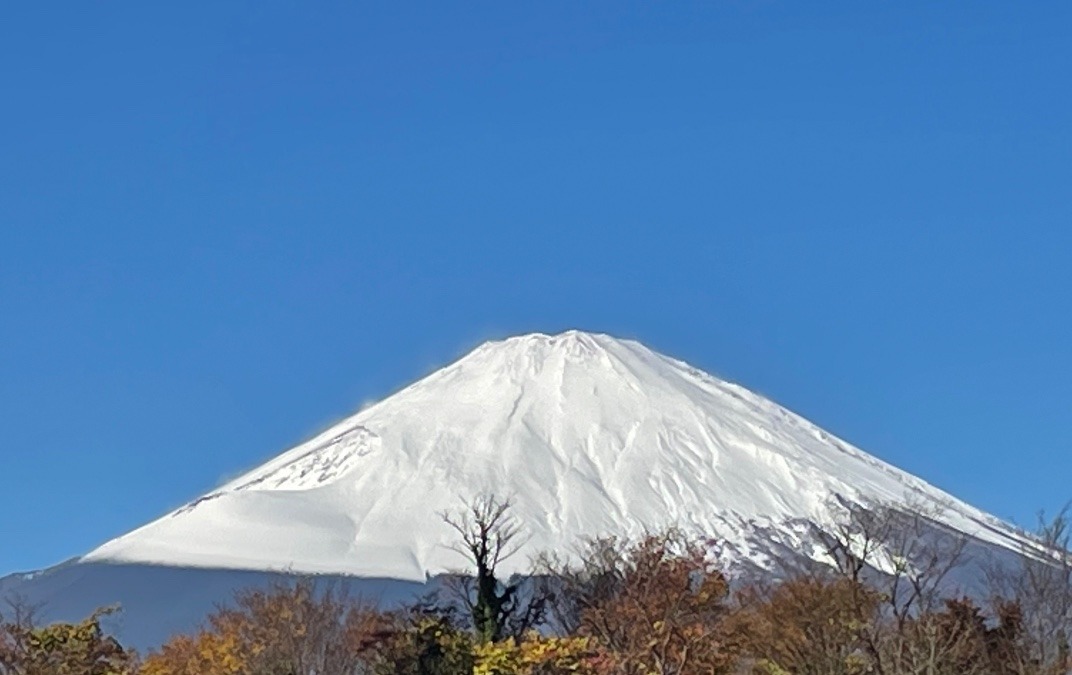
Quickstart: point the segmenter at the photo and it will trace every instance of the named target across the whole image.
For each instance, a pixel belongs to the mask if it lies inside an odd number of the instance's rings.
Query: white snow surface
[[[793,532],[792,521],[830,522],[835,494],[858,502],[938,507],[946,524],[990,544],[1017,550],[1021,541],[1008,525],[835,437],[772,401],[630,341],[572,330],[558,335],[532,334],[484,344],[470,354],[203,497],[88,554],[82,561],[350,575],[418,581],[464,567],[465,560],[451,548],[455,534],[440,518],[482,493],[509,497],[526,537],[520,553],[506,562],[503,572],[525,572],[531,555],[548,550],[568,553],[584,536],[633,536],[674,524],[698,535],[729,538],[748,556],[744,533],[755,525]]]

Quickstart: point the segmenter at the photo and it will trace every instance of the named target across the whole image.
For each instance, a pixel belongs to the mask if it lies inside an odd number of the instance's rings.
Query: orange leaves
[[[874,618],[880,600],[877,593],[848,578],[824,579],[804,576],[787,581],[765,591],[753,589],[741,594],[742,607],[735,618],[748,653],[768,670],[798,673],[853,673],[859,671],[861,654],[866,648],[865,629]]]
[[[621,672],[640,672],[664,675],[730,672],[737,660],[736,640],[726,631],[728,584],[724,576],[709,564],[705,547],[684,538],[676,531],[649,537],[634,546],[616,549],[616,554],[608,558],[604,549],[604,565],[586,585],[589,593],[579,599],[581,606],[579,632],[597,639],[606,646]]]
[[[236,635],[204,631],[193,637],[179,636],[174,638],[146,659],[141,670],[141,675],[246,675],[252,673],[251,667],[252,655],[240,644]]]
[[[386,620],[380,613],[306,580],[265,590],[250,590],[239,593],[233,608],[223,609],[209,617],[208,626],[193,638],[176,637],[146,659],[141,675],[273,675],[277,673],[347,673],[356,671],[373,645],[381,639]]]

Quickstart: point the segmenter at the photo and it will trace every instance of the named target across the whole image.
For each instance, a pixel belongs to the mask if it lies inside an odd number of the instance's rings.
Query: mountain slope
[[[483,492],[508,496],[529,539],[505,571],[522,571],[529,555],[547,549],[566,551],[585,535],[634,535],[646,529],[675,524],[701,534],[740,540],[756,527],[776,529],[792,521],[829,522],[831,500],[836,494],[855,501],[941,508],[944,524],[998,547],[1017,548],[1018,537],[1000,521],[834,437],[769,400],[629,341],[573,331],[553,336],[534,334],[486,344],[459,360],[192,503],[86,555],[85,562],[344,574],[418,581],[458,567],[464,561],[449,548],[452,533],[438,515]],[[750,555],[744,541],[737,541],[742,555]]]

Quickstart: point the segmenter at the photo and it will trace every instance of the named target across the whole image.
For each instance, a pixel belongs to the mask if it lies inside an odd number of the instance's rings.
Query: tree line
[[[699,675],[739,673],[821,675],[1061,675],[1072,671],[1072,558],[1066,514],[1043,520],[1015,565],[976,565],[983,591],[965,595],[954,574],[968,563],[964,536],[939,526],[937,515],[920,509],[864,508],[842,500],[839,522],[812,528],[796,543],[808,552],[768,577],[745,582],[735,580],[713,553],[712,543],[670,528],[632,541],[606,537],[583,541],[572,555],[549,551],[532,562],[531,574],[502,579],[501,563],[516,553],[525,533],[505,500],[486,495],[443,518],[455,531],[457,548],[471,568],[447,579],[440,590],[403,608],[387,611],[312,578],[237,593],[231,604],[215,611],[195,633],[176,636],[143,657],[124,648],[101,627],[107,608],[78,623],[37,624],[31,610],[12,602],[0,623],[0,675],[531,675],[565,673],[585,675]]]

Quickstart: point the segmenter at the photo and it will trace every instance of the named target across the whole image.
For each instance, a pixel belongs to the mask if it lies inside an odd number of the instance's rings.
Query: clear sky
[[[1072,39],[1072,4],[1065,2],[570,2],[368,3],[331,2],[5,3],[0,10],[0,517],[0,573],[53,565],[162,514],[368,402],[383,397],[488,338],[575,327],[632,338],[769,396],[840,436],[999,516],[1028,524],[1039,507],[1053,511],[1072,496]]]

